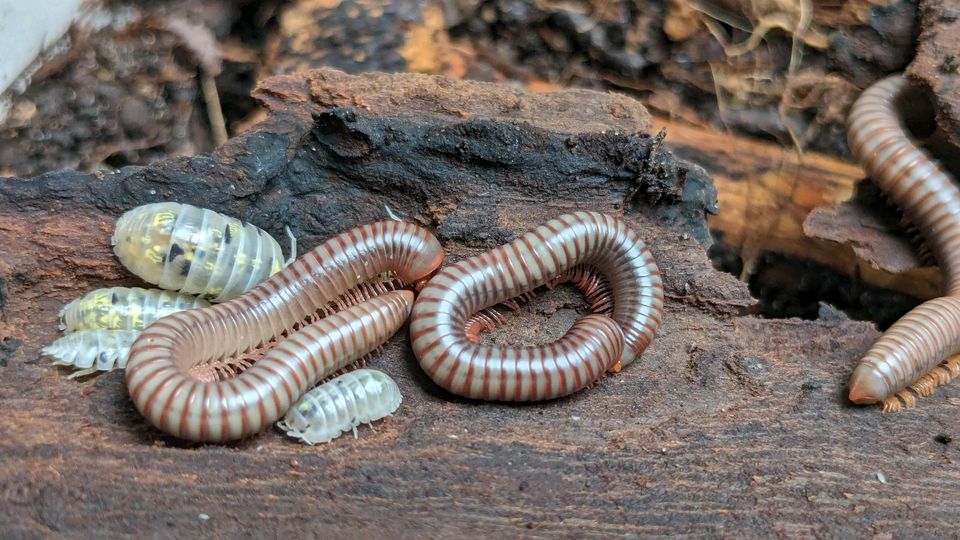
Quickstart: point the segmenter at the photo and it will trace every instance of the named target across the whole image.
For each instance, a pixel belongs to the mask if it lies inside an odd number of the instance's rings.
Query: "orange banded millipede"
[[[439,267],[445,254],[434,235],[413,224],[385,220],[348,231],[326,241],[251,290],[231,300],[210,307],[175,313],[147,327],[133,345],[125,373],[127,387],[135,406],[153,426],[180,438],[195,441],[219,442],[240,439],[263,430],[282,417],[293,403],[317,382],[373,350],[397,331],[405,322],[414,300],[412,291],[388,291],[292,332],[305,320],[348,291],[386,272],[411,285],[426,279]],[[253,349],[286,333],[290,334],[250,367],[231,379],[209,381],[191,374],[191,370]]]
[[[606,371],[630,364],[648,347],[661,323],[663,311],[663,288],[659,270],[647,246],[620,219],[594,212],[576,212],[553,219],[508,244],[444,268],[426,284],[414,306],[410,326],[411,344],[421,366],[438,385],[456,394],[486,400],[532,401],[552,399],[575,392],[597,380]],[[605,278],[613,304],[611,316],[592,314],[579,319],[557,342],[537,346],[478,345],[470,334],[471,317],[482,310],[523,295],[542,285],[549,285],[570,270],[590,266]]]
[[[916,396],[927,396],[938,386],[960,375],[960,357],[954,355],[960,352],[960,193],[954,179],[929,155],[912,140],[904,121],[911,89],[909,81],[899,74],[879,81],[866,90],[852,106],[848,119],[848,139],[852,152],[865,168],[869,176],[903,211],[907,220],[920,231],[945,277],[946,295],[926,302],[915,308],[891,326],[861,359],[851,378],[849,398],[857,404],[882,403],[885,412],[916,405]]]

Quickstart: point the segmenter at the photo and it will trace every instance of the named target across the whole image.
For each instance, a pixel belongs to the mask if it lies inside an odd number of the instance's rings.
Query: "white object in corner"
[[[0,0],[0,94],[6,91],[34,61],[37,57],[60,39],[79,15],[84,0]]]

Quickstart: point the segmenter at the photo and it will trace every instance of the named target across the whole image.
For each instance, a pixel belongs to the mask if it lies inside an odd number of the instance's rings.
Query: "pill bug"
[[[373,369],[360,369],[339,376],[305,393],[276,425],[289,436],[297,438],[310,445],[328,442],[351,430],[357,436],[357,426],[363,423],[370,423],[390,415],[399,407],[402,398],[398,387],[394,380],[384,373]]]
[[[946,296],[932,299],[913,309],[889,328],[868,351],[853,372],[849,386],[849,400],[859,404],[881,403],[885,413],[916,405],[916,396],[925,396],[960,373],[957,357],[950,357],[960,351],[960,193],[953,178],[929,154],[913,141],[904,120],[907,104],[914,106],[919,102],[910,94],[914,90],[901,74],[879,80],[860,95],[852,107],[848,117],[848,140],[852,151],[870,177],[899,208],[922,235],[945,277]]]
[[[421,366],[436,383],[451,392],[471,398],[518,401],[545,400],[572,393],[592,383],[606,371],[630,364],[647,348],[661,323],[663,308],[663,289],[659,270],[646,245],[620,219],[594,212],[575,212],[552,220],[506,245],[446,267],[427,283],[414,306],[410,327],[411,344]],[[568,271],[589,266],[605,278],[614,305],[610,317],[593,313],[578,320],[559,341],[545,345],[514,347],[476,344],[468,333],[472,315],[492,306],[520,296],[541,285],[556,283],[558,277],[572,277]]]
[[[130,347],[141,330],[158,319],[173,312],[210,305],[206,301],[192,296],[154,289],[114,287],[94,290],[67,304],[60,312],[60,328],[68,334],[43,349],[42,353],[55,359],[54,364],[74,367],[79,370],[67,377],[71,379],[101,371],[125,367]]]
[[[438,241],[428,231],[412,224],[383,220],[347,231],[319,245],[250,291],[224,303],[170,315],[149,326],[133,345],[125,374],[128,391],[135,406],[153,426],[183,439],[213,442],[233,440],[252,435],[277,421],[309,387],[380,345],[406,321],[414,295],[408,290],[388,292],[326,317],[291,334],[293,326],[353,288],[385,272],[410,285],[426,280],[441,264],[444,253]],[[285,333],[290,333],[248,369],[233,378],[208,383],[190,374],[193,367],[234,357]]]
[[[206,300],[190,295],[157,289],[147,289],[136,287],[113,287],[94,290],[66,304],[59,314],[60,323],[59,328],[67,332],[102,329],[107,330],[141,330],[159,318],[174,312],[189,309],[210,306]]]
[[[78,370],[69,375],[68,379],[84,376],[99,371],[109,371],[116,368],[121,369],[125,367],[131,346],[140,333],[140,330],[111,330],[95,329],[93,330],[81,330],[67,334],[42,349],[42,353],[53,358],[56,365],[70,366]]]
[[[199,295],[215,302],[221,302],[238,295],[279,271],[285,263],[280,246],[268,233],[250,224],[210,210],[173,202],[162,202],[143,205],[126,212],[118,219],[112,241],[114,252],[122,264],[142,279],[163,289]],[[297,252],[292,238],[291,258]]]

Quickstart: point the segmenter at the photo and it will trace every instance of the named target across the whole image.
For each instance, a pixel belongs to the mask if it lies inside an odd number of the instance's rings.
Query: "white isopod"
[[[80,370],[70,374],[70,379],[100,371],[107,371],[117,368],[125,368],[131,346],[140,334],[141,330],[98,330],[83,330],[70,333],[43,348],[42,353],[55,358],[53,364],[71,366]]]
[[[346,373],[327,382],[304,394],[296,404],[289,409],[283,420],[276,425],[289,436],[300,439],[310,445],[328,442],[351,430],[357,435],[356,427],[362,423],[368,423],[385,417],[394,412],[401,404],[401,395],[397,384],[386,373],[371,369],[362,369]]]
[[[239,295],[280,270],[285,264],[280,246],[268,233],[250,224],[210,210],[173,202],[145,204],[127,212],[118,219],[112,241],[114,251],[122,264],[139,277],[164,289],[200,295],[214,302],[221,302]],[[295,256],[295,243],[292,238],[291,260]]]
[[[67,304],[60,312],[60,329],[69,332],[100,329],[109,330],[142,330],[148,325],[162,317],[178,311],[209,306],[209,302],[195,296],[157,289],[112,287],[94,290]]]

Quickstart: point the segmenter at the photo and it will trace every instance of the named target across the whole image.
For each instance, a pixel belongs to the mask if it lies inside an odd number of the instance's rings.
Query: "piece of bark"
[[[942,294],[942,276],[932,259],[919,256],[924,245],[918,236],[912,237],[906,232],[907,228],[899,219],[901,212],[885,201],[872,183],[865,181],[858,188],[857,194],[849,200],[833,206],[813,209],[803,223],[803,231],[809,237],[833,242],[850,250],[858,264],[856,268],[861,275],[869,275],[873,284],[908,292],[924,300]]]
[[[209,155],[178,159],[98,177],[71,172],[0,181],[0,332],[0,401],[0,524],[10,536],[72,535],[123,536],[149,529],[163,535],[250,535],[263,528],[275,535],[442,537],[652,534],[769,536],[776,535],[950,534],[959,516],[960,474],[943,464],[957,459],[959,389],[949,385],[907,415],[883,416],[874,408],[853,408],[845,400],[843,387],[856,360],[878,335],[871,325],[858,322],[771,321],[725,314],[752,301],[742,283],[711,268],[698,237],[711,200],[709,179],[644,134],[650,123],[640,106],[625,97],[587,92],[529,95],[504,87],[409,75],[354,77],[327,70],[265,81],[257,94],[270,110],[269,120]],[[453,261],[500,243],[564,211],[586,207],[621,215],[647,239],[667,282],[665,323],[641,361],[566,400],[524,405],[480,403],[449,396],[430,382],[415,363],[403,330],[371,364],[397,378],[405,401],[397,413],[353,439],[349,434],[329,445],[308,448],[272,431],[228,446],[183,444],[150,428],[129,403],[120,372],[69,382],[37,352],[56,335],[56,312],[63,303],[96,286],[136,283],[109,253],[112,220],[135,204],[173,198],[237,215],[278,234],[286,222],[295,228],[305,249],[341,230],[384,216],[381,204],[436,231]],[[539,297],[490,340],[551,340],[567,327],[583,306],[580,296],[562,287]]]
[[[917,41],[916,55],[907,70],[907,74],[931,93],[933,97],[937,126],[952,147],[952,154],[956,152],[956,148],[960,147],[960,94],[957,89],[960,85],[960,42],[957,38],[957,34],[960,29],[960,1],[956,0],[921,1],[922,29]],[[950,152],[944,152],[940,155],[947,156]]]

